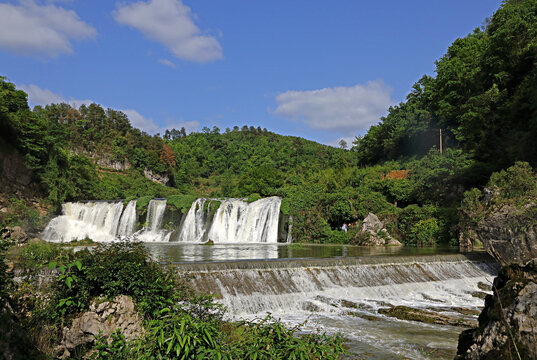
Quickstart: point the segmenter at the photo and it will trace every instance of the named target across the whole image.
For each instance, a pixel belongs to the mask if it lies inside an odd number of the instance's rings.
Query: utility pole
[[[440,154],[442,154],[443,150],[442,134],[442,130],[440,127],[439,132],[439,139],[440,145],[439,143]]]

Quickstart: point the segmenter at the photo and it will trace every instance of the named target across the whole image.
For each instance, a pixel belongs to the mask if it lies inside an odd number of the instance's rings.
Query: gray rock
[[[366,218],[364,218],[362,226],[362,234],[366,233],[366,236],[360,236],[363,238],[360,242],[360,245],[371,246],[382,246],[386,245],[395,246],[403,246],[400,242],[392,237],[384,227],[384,225],[375,214],[369,213]]]
[[[513,265],[504,267],[494,282],[494,295],[487,296],[484,309],[480,315],[478,328],[465,331],[460,335],[457,355],[457,359],[480,359],[487,358],[506,359],[510,358],[517,359],[519,354],[522,359],[537,359],[537,258],[523,267]]]
[[[375,214],[371,213],[370,213],[364,218],[362,226],[362,231],[366,232],[370,232],[371,231],[376,232],[382,229],[383,228],[383,224]]]
[[[143,334],[142,320],[140,316],[136,311],[135,305],[131,298],[127,296],[119,296],[112,301],[99,303],[93,302],[90,306],[90,310],[84,313],[77,318],[73,320],[71,327],[64,329],[62,343],[55,349],[57,355],[62,358],[66,358],[70,356],[70,352],[78,346],[94,342],[96,336],[102,336],[109,338],[118,328],[128,341],[139,338]]]
[[[26,242],[27,238],[27,234],[20,226],[16,226],[9,229],[10,231],[10,237],[15,243],[20,244]]]
[[[167,185],[169,183],[169,179],[168,175],[155,173],[148,169],[144,169],[144,176],[148,179],[154,182],[159,183],[163,185]]]

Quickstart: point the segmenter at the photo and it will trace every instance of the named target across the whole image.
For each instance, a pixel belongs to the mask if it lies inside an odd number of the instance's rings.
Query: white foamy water
[[[364,263],[353,259],[307,260],[260,262],[242,262],[185,265],[178,268],[194,275],[193,286],[203,292],[213,292],[227,308],[231,319],[252,319],[264,317],[268,313],[293,326],[305,322],[305,329],[313,331],[318,328],[331,333],[341,332],[350,342],[351,347],[359,354],[369,354],[363,358],[384,359],[407,357],[412,359],[453,357],[458,335],[464,328],[426,324],[389,318],[378,313],[378,309],[401,305],[448,314],[461,319],[478,318],[458,313],[455,309],[460,308],[478,311],[483,305],[483,300],[471,295],[478,290],[478,283],[490,284],[496,271],[496,265],[486,261],[469,259],[462,255],[447,255],[428,257],[371,257]]]
[[[66,203],[62,205],[62,215],[51,220],[43,232],[43,239],[48,241],[63,242],[68,242],[74,240],[81,240],[86,238],[90,238],[95,241],[104,242],[113,241],[116,237],[117,231],[123,208],[123,202],[88,202],[86,203]]]
[[[136,200],[131,200],[126,206],[121,218],[118,229],[117,235],[121,237],[127,237],[133,235],[135,231],[136,227],[137,218],[136,213]]]
[[[128,238],[146,242],[178,242],[198,243],[211,240],[217,243],[278,243],[278,224],[281,199],[276,196],[249,203],[241,199],[208,200],[203,198],[195,200],[181,225],[176,222],[163,224],[167,207],[167,199],[152,199],[148,205],[144,228],[136,232],[136,225],[138,220],[136,200],[132,200],[124,207],[122,202],[93,202],[65,203],[62,208],[62,215],[55,218],[48,224],[43,234],[44,240],[59,242],[78,240],[88,237],[97,242],[106,242]],[[220,203],[219,209],[214,210],[216,202]]]
[[[276,243],[278,235],[278,224],[281,201],[280,197],[272,197],[261,199],[251,203],[238,199],[228,199],[223,201],[214,216],[208,235],[208,239],[212,240],[216,243],[232,242],[241,243],[255,242],[264,243]]]
[[[166,208],[167,199],[152,199],[149,203],[147,212],[145,228],[133,235],[135,239],[144,242],[168,242],[171,234],[171,232],[162,228],[163,219]]]

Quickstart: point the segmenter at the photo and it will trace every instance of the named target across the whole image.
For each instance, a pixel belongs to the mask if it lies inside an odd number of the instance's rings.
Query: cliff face
[[[533,259],[525,266],[514,265],[506,266],[501,270],[499,275],[494,281],[493,287],[494,295],[488,295],[485,301],[485,307],[479,318],[479,327],[464,331],[459,338],[457,359],[537,359],[537,259]]]
[[[457,359],[537,359],[537,188],[537,176],[528,164],[518,163],[513,167],[492,176],[488,187],[482,192],[475,190],[466,194],[461,214],[461,246],[466,247],[481,245],[504,266],[493,284],[493,295],[488,295],[485,300],[485,307],[480,316],[478,328],[467,330],[460,335],[459,340]]]

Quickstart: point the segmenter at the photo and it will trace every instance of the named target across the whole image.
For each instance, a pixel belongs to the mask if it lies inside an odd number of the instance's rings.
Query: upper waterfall
[[[225,242],[250,242],[273,243],[277,242],[278,230],[278,222],[281,200],[278,196],[269,198],[261,199],[251,203],[238,199],[228,199],[224,201],[216,212],[210,229],[208,233],[208,239],[212,240],[216,243]]]
[[[177,209],[167,203],[167,199],[151,199],[147,205],[145,219],[143,210],[137,211],[137,200],[129,201],[126,205],[121,201],[108,202],[100,201],[65,203],[62,207],[62,215],[51,220],[43,234],[44,239],[50,241],[63,242],[88,238],[100,242],[113,241],[120,238],[130,237],[145,242],[167,242],[172,241],[197,243],[211,240],[216,243],[277,243],[281,198],[271,197],[252,202],[242,199],[211,199],[199,198],[191,206],[186,214],[177,216]]]
[[[90,238],[95,241],[103,242],[115,240],[123,208],[123,202],[102,202],[70,203],[66,203],[62,205],[62,215],[51,220],[43,232],[43,239],[51,241],[65,242]]]
[[[131,200],[127,205],[124,211],[120,221],[118,230],[117,235],[125,237],[126,236],[131,236],[135,232],[136,226],[136,219],[137,221],[136,212],[136,200]]]

